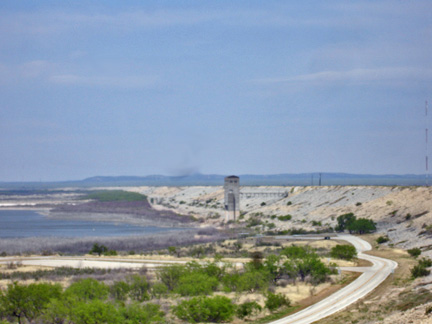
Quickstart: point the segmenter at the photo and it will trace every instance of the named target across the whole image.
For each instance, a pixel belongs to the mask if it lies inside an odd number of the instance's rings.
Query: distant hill
[[[199,185],[204,186],[223,185],[225,175],[215,175],[193,174],[184,176],[166,176],[162,175],[136,176],[97,176],[75,181],[45,182],[0,182],[0,188],[27,189],[60,188],[64,187],[123,186],[195,186]],[[341,173],[321,173],[321,185],[352,185],[413,186],[425,185],[425,175],[415,175],[411,174],[405,175],[368,175]],[[241,185],[254,186],[302,186],[319,185],[320,173],[303,173],[300,174],[249,175],[251,174],[239,175]]]

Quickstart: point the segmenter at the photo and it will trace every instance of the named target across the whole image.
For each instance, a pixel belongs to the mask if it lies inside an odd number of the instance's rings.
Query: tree
[[[65,294],[69,296],[75,296],[78,300],[83,301],[88,301],[96,299],[105,300],[108,296],[109,292],[109,288],[107,285],[92,278],[86,278],[71,284],[65,291]]]
[[[241,304],[237,307],[236,314],[240,319],[244,319],[248,317],[253,316],[261,312],[262,308],[256,301],[253,301],[249,302],[245,302]]]
[[[215,277],[211,277],[204,273],[194,272],[185,275],[180,278],[177,288],[174,290],[178,293],[183,296],[187,296],[208,295],[212,293],[216,289],[218,285],[218,279]]]
[[[350,233],[354,232],[355,233],[361,234],[370,233],[376,231],[376,224],[371,220],[364,218],[360,218],[350,223],[347,227]]]
[[[160,281],[167,287],[169,291],[173,291],[177,286],[181,276],[185,273],[185,267],[180,265],[171,265],[169,266],[163,267],[157,271],[157,276]]]
[[[271,276],[273,281],[277,281],[280,277],[280,268],[279,264],[280,260],[280,256],[275,255],[273,254],[269,254],[264,262],[264,264],[265,268]]]
[[[281,255],[285,255],[287,258],[292,259],[300,259],[305,257],[310,254],[314,253],[309,247],[305,247],[293,245],[283,249],[280,253]]]
[[[217,323],[230,321],[234,315],[235,310],[235,306],[228,297],[221,296],[216,296],[212,298],[208,297],[195,297],[189,300],[185,300],[181,302],[173,308],[173,313],[179,318],[187,321],[191,323],[206,322],[212,322]]]
[[[108,248],[104,245],[99,245],[98,243],[94,243],[93,247],[92,248],[89,253],[91,254],[95,253],[99,255],[97,256],[100,256],[108,251]]]
[[[104,302],[98,299],[88,301],[81,301],[76,304],[72,312],[72,322],[75,324],[122,324],[123,320],[118,311],[112,304]]]
[[[24,317],[30,322],[31,322],[40,315],[41,315],[51,299],[60,297],[62,290],[61,286],[58,284],[38,283],[31,284],[27,286],[15,282],[12,284],[8,285],[8,288],[4,295],[1,296],[1,308],[5,315],[16,317],[21,324]]]
[[[126,301],[128,295],[131,289],[128,283],[127,283],[123,281],[118,281],[113,283],[110,287],[110,296],[116,300],[117,301]]]
[[[352,260],[357,254],[357,252],[354,246],[350,245],[336,245],[331,249],[330,256],[334,258],[348,260]]]
[[[356,216],[352,213],[348,213],[338,216],[337,219],[338,225],[335,227],[336,231],[342,232],[350,226],[350,224],[356,220]]]
[[[123,319],[123,323],[130,324],[146,324],[156,322],[162,322],[165,314],[160,309],[160,305],[150,303],[144,304],[146,305],[141,305],[137,303],[132,303],[123,308],[120,309],[120,313]]]
[[[142,302],[142,301],[149,300],[150,298],[148,291],[150,287],[145,276],[136,275],[132,275],[127,278],[127,280],[129,284],[129,296],[134,300]]]
[[[272,312],[273,312],[283,306],[290,306],[290,301],[287,297],[280,293],[279,294],[275,294],[271,292],[269,292],[266,296],[265,307],[271,311]]]
[[[267,289],[269,284],[269,276],[268,272],[264,269],[258,270],[247,271],[239,276],[238,278],[236,290],[239,292],[246,291],[251,292],[255,292],[255,291]]]

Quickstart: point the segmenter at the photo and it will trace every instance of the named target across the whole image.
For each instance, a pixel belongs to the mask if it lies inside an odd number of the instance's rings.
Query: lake
[[[167,231],[178,230],[182,230],[179,228],[166,228],[147,226],[147,227],[131,225],[125,223],[103,222],[98,222],[75,220],[65,220],[51,219],[35,211],[29,210],[0,210],[0,238],[33,237],[82,237],[97,236],[106,237],[153,234]]]

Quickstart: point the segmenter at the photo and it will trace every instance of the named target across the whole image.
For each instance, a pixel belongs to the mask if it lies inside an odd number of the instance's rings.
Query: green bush
[[[269,292],[266,296],[265,307],[271,311],[272,312],[273,312],[281,307],[286,306],[290,306],[290,301],[287,297],[282,294],[275,294],[271,292]]]
[[[195,273],[190,273],[181,277],[178,284],[177,288],[174,290],[182,296],[189,296],[208,295],[212,293],[216,289],[218,285],[218,279],[214,277],[211,277],[206,274],[202,273],[194,272]]]
[[[150,287],[145,276],[136,275],[132,275],[127,278],[127,279],[129,286],[129,295],[133,300],[142,302],[143,301],[151,299],[148,292]]]
[[[96,299],[105,300],[108,296],[109,292],[109,288],[107,285],[92,278],[88,278],[86,279],[82,279],[72,284],[65,290],[65,294],[69,296],[73,296],[82,301],[87,301]]]
[[[406,251],[413,257],[416,258],[421,254],[421,249],[419,248],[413,248]]]
[[[412,277],[415,278],[427,276],[430,274],[430,270],[426,269],[426,267],[425,267],[420,264],[414,266],[411,270]]]
[[[424,267],[431,267],[432,265],[432,260],[424,258],[423,258],[419,260],[418,259],[418,264]]]
[[[306,247],[293,245],[283,249],[280,253],[281,255],[285,255],[287,258],[292,259],[298,259],[303,258],[312,253],[314,252],[308,247]]]
[[[169,291],[173,291],[177,286],[181,276],[185,273],[185,267],[180,265],[172,265],[170,266],[162,267],[158,270],[157,271],[157,276],[160,281],[166,286]]]
[[[120,309],[120,313],[123,319],[123,323],[130,324],[143,324],[154,323],[154,322],[158,323],[162,323],[165,314],[160,310],[160,306],[155,304],[149,303],[142,305],[138,303],[132,303]]]
[[[96,253],[94,254],[98,254],[100,256],[108,251],[108,248],[104,245],[99,245],[98,243],[94,243],[93,247],[92,248],[89,252],[91,254]]]
[[[80,302],[76,304],[72,312],[72,322],[75,324],[97,324],[101,323],[118,324],[122,324],[123,322],[121,317],[118,311],[115,306],[109,303],[106,303],[97,299],[93,300],[84,302]]]
[[[130,287],[129,284],[123,281],[118,281],[113,283],[110,287],[110,295],[114,300],[119,301],[126,301],[128,295],[130,291]]]
[[[354,246],[350,245],[336,245],[336,246],[332,248],[330,253],[331,257],[341,259],[348,260],[352,260],[357,254],[357,252]]]
[[[214,297],[195,297],[189,300],[185,300],[181,302],[173,308],[173,312],[177,317],[190,323],[207,322],[217,323],[230,321],[233,317],[235,312],[235,306],[228,297],[220,296],[216,296]]]
[[[379,237],[378,237],[376,241],[378,244],[382,244],[388,242],[389,240],[390,239],[386,236],[381,236]]]
[[[278,217],[278,220],[283,221],[288,221],[292,219],[292,216],[288,214],[287,215],[281,216]]]
[[[39,316],[41,315],[51,299],[57,298],[61,297],[62,289],[59,284],[35,283],[28,285],[24,285],[14,282],[13,284],[9,284],[6,292],[2,295],[0,295],[0,305],[1,315],[6,316],[16,317],[20,324],[24,318],[31,322]]]
[[[262,308],[256,301],[251,301],[253,302],[246,302],[241,304],[237,306],[236,314],[238,318],[243,319],[248,318],[246,317],[254,316],[261,312]]]

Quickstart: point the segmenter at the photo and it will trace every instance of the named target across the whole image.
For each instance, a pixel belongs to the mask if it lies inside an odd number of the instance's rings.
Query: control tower
[[[231,176],[225,177],[224,182],[224,190],[225,212],[225,221],[227,222],[231,220],[236,221],[236,212],[239,212],[240,208],[240,190],[239,177],[233,175]]]

